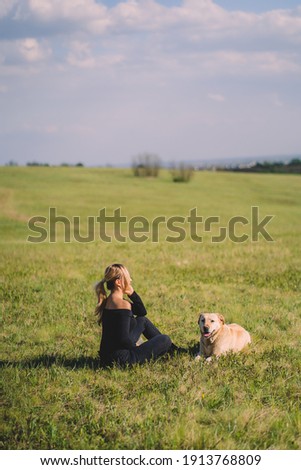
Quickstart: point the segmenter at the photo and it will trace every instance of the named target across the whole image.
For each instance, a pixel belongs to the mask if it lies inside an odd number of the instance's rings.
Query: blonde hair
[[[129,273],[127,269],[121,264],[115,263],[108,266],[105,270],[103,279],[95,285],[95,291],[98,299],[98,303],[95,309],[95,313],[98,317],[98,323],[101,323],[103,311],[105,307],[107,299],[107,293],[105,287],[105,283],[108,290],[112,291],[115,285],[115,281],[120,278],[125,287],[129,281]]]

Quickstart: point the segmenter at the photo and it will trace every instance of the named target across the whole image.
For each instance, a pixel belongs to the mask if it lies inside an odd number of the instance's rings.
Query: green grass
[[[301,276],[300,251],[301,181],[298,175],[259,175],[199,172],[189,184],[173,184],[168,173],[163,171],[158,179],[135,179],[129,170],[73,168],[0,168],[0,215],[1,381],[1,428],[0,447],[4,449],[300,449],[301,440],[300,387],[300,280]],[[151,221],[158,215],[186,217],[194,206],[203,217],[219,215],[223,226],[235,214],[250,218],[251,206],[259,206],[261,219],[268,214],[276,216],[267,227],[275,242],[269,243],[261,237],[258,242],[233,243],[229,239],[217,245],[210,242],[211,234],[204,234],[204,243],[195,243],[187,237],[182,243],[166,243],[168,231],[162,226],[159,243],[103,242],[98,238],[92,243],[64,243],[62,226],[58,230],[58,242],[32,244],[25,241],[30,233],[26,222],[34,215],[48,216],[49,207],[56,207],[58,215],[82,217],[83,235],[87,216],[97,216],[99,209],[106,207],[109,215],[119,206],[126,217],[142,215]],[[102,277],[104,267],[113,262],[125,263],[133,276],[134,286],[145,302],[151,320],[177,344],[188,350],[182,355],[126,370],[98,368],[97,354],[101,333],[93,313],[95,304],[93,284]],[[244,353],[224,357],[208,365],[194,362],[193,357],[199,338],[197,320],[200,310],[222,312],[228,322],[238,322],[251,332],[252,346]]]

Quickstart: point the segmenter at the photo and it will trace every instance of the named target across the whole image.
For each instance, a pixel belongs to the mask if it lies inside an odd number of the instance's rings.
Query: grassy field
[[[300,297],[301,259],[300,252],[301,180],[299,176],[281,175],[259,175],[199,172],[189,184],[172,183],[168,173],[162,172],[158,179],[134,178],[129,170],[73,168],[7,168],[0,168],[1,288],[1,428],[0,447],[4,449],[301,449],[300,378]],[[158,243],[133,241],[104,243],[98,237],[91,243],[64,243],[62,225],[58,229],[58,242],[29,243],[27,220],[36,215],[48,217],[49,207],[56,207],[58,216],[81,216],[83,234],[88,216],[97,216],[100,209],[105,207],[109,215],[118,207],[126,217],[141,215],[151,221],[158,216],[186,216],[194,206],[202,217],[220,216],[222,227],[237,214],[250,220],[251,206],[259,206],[260,219],[269,214],[275,216],[267,227],[274,241],[270,243],[260,236],[258,242],[235,243],[228,239],[221,243],[212,243],[211,236],[218,234],[218,223],[212,233],[205,233],[202,243],[193,242],[187,235],[182,243],[167,243],[168,229],[162,225]],[[132,274],[134,287],[144,300],[151,319],[180,346],[187,349],[187,353],[127,370],[98,368],[97,355],[101,332],[94,316],[95,298],[93,284],[101,278],[105,267],[112,262],[124,263]],[[253,343],[245,353],[225,357],[208,365],[192,360],[199,341],[197,321],[200,311],[223,312],[227,322],[238,322],[251,332]],[[240,225],[236,233],[250,233],[249,227]],[[108,224],[108,235],[113,231]]]

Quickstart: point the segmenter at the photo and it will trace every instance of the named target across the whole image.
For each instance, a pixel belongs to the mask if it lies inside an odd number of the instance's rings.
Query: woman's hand
[[[125,294],[129,296],[133,294],[132,293],[134,292],[134,290],[132,286],[132,285],[129,284],[124,291]]]

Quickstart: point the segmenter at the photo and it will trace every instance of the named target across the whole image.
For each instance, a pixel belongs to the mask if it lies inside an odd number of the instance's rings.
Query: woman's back
[[[136,346],[134,342],[130,340],[129,333],[133,327],[135,322],[131,309],[125,308],[121,308],[109,309],[105,308],[102,317],[102,336],[100,348],[100,353],[101,357],[105,357],[115,351],[123,349],[130,349]]]
[[[107,310],[111,310],[126,309],[131,310],[131,303],[128,301],[124,299],[117,298],[110,295],[106,300],[105,305],[105,309]]]

